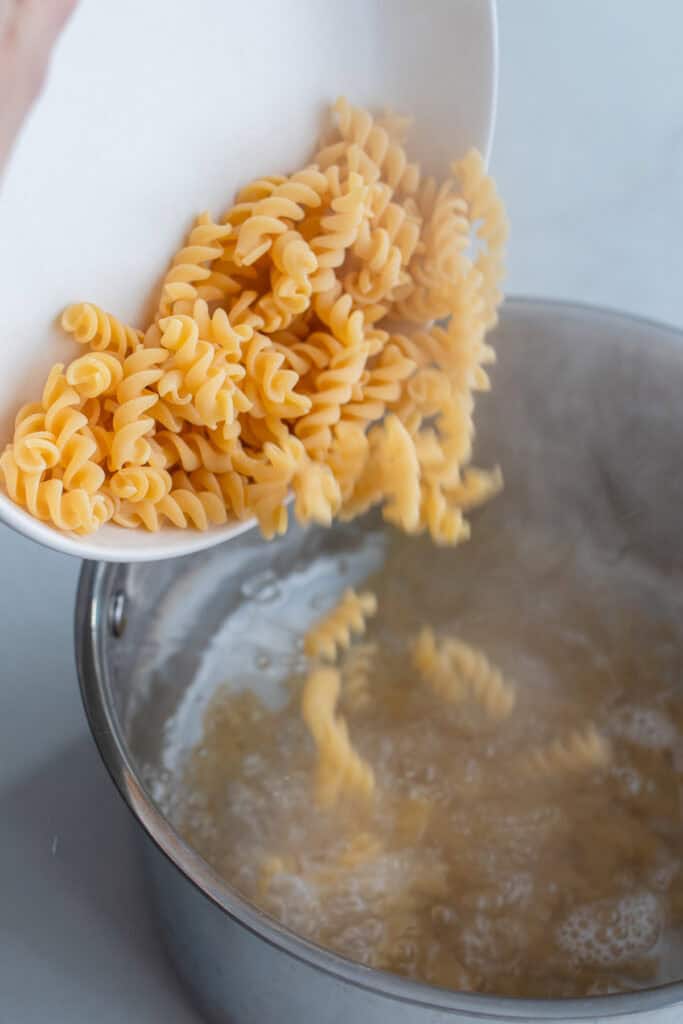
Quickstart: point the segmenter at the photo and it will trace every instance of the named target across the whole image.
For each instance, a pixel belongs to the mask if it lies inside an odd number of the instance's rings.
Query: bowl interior
[[[447,159],[473,145],[488,153],[495,107],[496,49],[493,0],[393,0],[350,0],[342,5],[300,0],[293,6],[265,0],[240,5],[204,0],[188,18],[187,5],[179,1],[141,5],[132,0],[109,5],[83,0],[55,55],[47,91],[38,104],[16,150],[0,191],[0,227],[4,306],[4,370],[0,384],[0,445],[8,441],[17,407],[37,398],[50,365],[73,357],[76,347],[56,330],[55,318],[70,301],[91,301],[138,326],[152,313],[158,281],[194,216],[205,208],[217,216],[231,203],[236,188],[255,177],[294,169],[309,159],[328,104],[341,92],[360,104],[405,111],[415,116],[414,152],[430,168],[445,171]],[[217,543],[234,532],[230,525],[200,536],[169,529],[158,535],[132,534],[110,526],[84,541],[33,520],[0,492],[0,519],[44,544],[87,558],[133,561],[168,557]]]

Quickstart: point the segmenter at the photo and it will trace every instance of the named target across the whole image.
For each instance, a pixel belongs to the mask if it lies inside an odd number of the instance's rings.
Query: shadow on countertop
[[[5,977],[0,1005],[0,1024],[98,1020],[98,1024],[143,1022],[173,1024],[197,1024],[199,1017],[191,1008],[163,953],[147,898],[133,820],[108,777],[89,736],[84,735],[0,798],[0,936],[0,978]],[[11,992],[6,980],[12,976]]]

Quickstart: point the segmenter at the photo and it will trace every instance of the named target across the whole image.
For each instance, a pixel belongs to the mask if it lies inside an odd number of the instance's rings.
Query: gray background
[[[72,650],[72,609],[79,565],[68,558],[41,549],[0,526],[0,823],[0,1024],[40,1024],[97,1020],[99,1024],[198,1021],[162,957],[146,903],[129,816],[105,774],[88,734],[77,691]],[[683,6],[676,0],[500,0],[501,64],[499,114],[493,165],[514,224],[508,291],[597,302],[683,325],[682,251],[683,247],[683,66],[680,58]]]

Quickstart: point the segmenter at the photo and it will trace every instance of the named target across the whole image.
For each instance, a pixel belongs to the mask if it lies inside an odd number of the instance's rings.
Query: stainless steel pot
[[[200,708],[187,708],[189,684],[206,669],[204,652],[214,650],[224,621],[238,624],[221,642],[240,653],[252,685],[267,685],[270,667],[295,657],[301,610],[345,576],[351,582],[389,558],[397,607],[410,601],[432,618],[443,612],[445,597],[466,608],[472,594],[484,592],[483,605],[505,586],[522,604],[551,579],[560,591],[580,561],[588,569],[599,561],[604,573],[630,559],[649,567],[651,587],[637,593],[643,615],[683,618],[669,601],[671,577],[683,572],[681,521],[683,506],[683,335],[669,328],[604,311],[552,302],[509,300],[494,340],[499,353],[494,395],[480,403],[479,462],[501,461],[507,481],[505,494],[475,518],[472,542],[454,551],[437,550],[425,542],[396,539],[373,523],[324,531],[293,531],[287,538],[268,546],[251,532],[219,549],[172,562],[126,566],[86,564],[82,572],[76,617],[76,646],[83,699],[93,733],[107,768],[138,821],[163,938],[177,969],[209,1020],[245,1024],[347,1024],[434,1024],[438,1022],[643,1021],[670,1024],[683,1021],[683,982],[628,994],[577,1000],[530,1001],[451,993],[364,968],[301,940],[238,896],[180,839],[158,807],[179,707],[184,707],[186,731],[195,728]],[[548,539],[527,559],[529,535]],[[266,641],[274,660],[258,654]]]

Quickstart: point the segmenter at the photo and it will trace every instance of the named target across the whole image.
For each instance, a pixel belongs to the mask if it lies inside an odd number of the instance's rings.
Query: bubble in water
[[[642,778],[634,769],[627,765],[615,765],[612,769],[612,775],[620,781],[627,793],[633,796],[637,796],[642,791],[643,782]]]
[[[470,926],[464,929],[461,939],[466,955],[467,962],[471,964],[485,964],[496,957],[497,951],[491,923],[485,915],[477,913]]]
[[[502,894],[503,902],[507,905],[526,906],[531,902],[533,894],[533,877],[528,873],[516,873],[504,881],[502,888]]]
[[[156,773],[152,768],[147,777],[147,786],[154,800],[158,803],[163,803],[167,798],[169,794],[170,783],[172,779],[172,774],[167,770],[162,770]]]
[[[392,956],[404,970],[409,970],[417,962],[418,952],[418,944],[411,939],[400,939],[392,948]]]
[[[456,913],[453,908],[445,905],[437,904],[431,908],[431,918],[434,924],[446,926],[453,924],[456,919]]]
[[[571,912],[556,931],[557,945],[577,963],[614,968],[646,953],[657,941],[661,927],[661,914],[658,898],[647,889],[623,897],[617,901],[604,900],[582,906]]]
[[[312,885],[303,879],[291,874],[283,873],[275,876],[271,883],[270,898],[271,907],[285,926],[296,932],[310,933],[313,929],[316,918],[319,913],[319,904],[317,896]]]
[[[281,592],[275,573],[270,569],[258,574],[243,582],[240,589],[242,596],[248,600],[252,600],[261,603],[269,603],[279,599]]]
[[[680,859],[671,855],[661,854],[658,862],[651,870],[649,876],[649,884],[656,890],[660,892],[667,891],[680,869],[681,863]]]
[[[257,654],[254,660],[256,668],[260,670],[264,670],[270,667],[271,663],[270,657],[262,652]]]
[[[634,744],[653,749],[665,749],[674,746],[676,739],[676,730],[674,724],[666,714],[655,708],[649,708],[634,706],[628,706],[620,709],[615,713],[609,727],[613,734],[629,741]]]
[[[354,922],[338,932],[334,939],[334,947],[343,954],[353,958],[362,963],[369,963],[372,958],[373,950],[378,946],[382,939],[384,931],[384,923],[376,917],[369,917],[359,922]]]
[[[607,976],[602,978],[596,978],[589,987],[586,994],[590,996],[608,995],[618,993],[622,991],[621,987],[612,979]]]
[[[242,769],[243,773],[246,778],[254,777],[258,775],[267,767],[263,757],[259,753],[246,754],[242,762]]]

